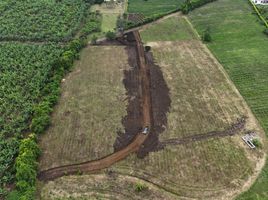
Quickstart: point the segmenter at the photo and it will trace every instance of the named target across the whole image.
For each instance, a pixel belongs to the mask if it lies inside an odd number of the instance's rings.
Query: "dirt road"
[[[65,175],[71,175],[80,173],[85,172],[92,172],[100,170],[108,167],[121,160],[125,158],[130,154],[134,152],[138,151],[142,144],[144,143],[148,136],[148,134],[137,133],[136,139],[126,147],[121,150],[116,152],[101,159],[77,164],[62,166],[50,169],[40,172],[38,176],[39,180],[46,181],[55,179],[61,177]],[[152,110],[150,88],[150,70],[147,64],[145,56],[144,48],[142,44],[140,36],[138,31],[133,32],[136,43],[136,47],[138,58],[138,64],[140,76],[139,80],[139,84],[141,84],[142,88],[142,97],[143,119],[143,123],[144,127],[147,126],[152,127]]]

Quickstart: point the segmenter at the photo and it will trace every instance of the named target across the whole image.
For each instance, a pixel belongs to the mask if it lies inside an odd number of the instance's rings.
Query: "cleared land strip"
[[[130,154],[137,151],[147,138],[148,134],[139,133],[133,142],[123,149],[108,156],[98,160],[90,161],[78,164],[68,165],[54,168],[43,171],[38,175],[39,179],[44,181],[51,180],[61,177],[65,175],[71,175],[75,174],[79,172],[92,172],[106,168],[128,156]],[[135,31],[134,34],[138,56],[138,64],[140,71],[140,82],[142,85],[142,96],[143,118],[144,126],[151,126],[152,120],[151,93],[150,95],[150,70],[146,62],[144,49],[141,40],[140,36],[138,31]]]
[[[237,120],[237,122],[233,124],[227,129],[223,131],[214,131],[206,133],[194,135],[192,136],[188,136],[181,138],[175,138],[166,140],[162,142],[161,141],[161,145],[176,145],[187,144],[192,142],[206,140],[211,138],[215,138],[231,136],[237,134],[244,129],[245,129],[246,122],[246,118],[245,117],[241,117],[243,118]]]

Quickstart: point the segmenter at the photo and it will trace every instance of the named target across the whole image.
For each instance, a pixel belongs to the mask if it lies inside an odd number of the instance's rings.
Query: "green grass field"
[[[131,13],[139,13],[143,14],[148,17],[155,14],[163,14],[170,11],[177,9],[184,1],[185,0],[146,0],[148,1],[140,0],[128,0],[128,12]]]
[[[208,27],[210,26],[213,42],[207,45],[213,53],[224,67],[242,95],[244,97],[266,132],[268,133],[268,64],[268,58],[267,54],[268,50],[268,37],[262,33],[265,27],[260,24],[257,16],[252,14],[253,10],[252,8],[246,0],[238,0],[234,1],[230,0],[220,0],[218,1],[207,5],[192,12],[189,17],[200,34]],[[267,164],[265,168],[257,181],[251,189],[239,198],[241,200],[264,200],[268,199],[268,166]]]
[[[115,31],[116,27],[117,17],[120,15],[118,14],[115,13],[111,14],[102,14],[102,21],[101,30],[102,32]]]
[[[151,25],[147,28],[141,32],[142,37],[144,42],[157,41],[168,41],[185,40],[189,40],[196,36],[190,28],[186,19],[182,17],[178,15],[179,16],[172,17],[162,21],[158,22],[157,23],[156,21],[157,25]]]

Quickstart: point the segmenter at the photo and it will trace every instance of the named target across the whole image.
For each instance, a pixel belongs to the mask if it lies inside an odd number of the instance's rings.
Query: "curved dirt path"
[[[38,175],[38,179],[44,181],[52,180],[61,177],[65,175],[70,175],[77,174],[83,172],[94,172],[108,167],[121,160],[125,158],[130,154],[135,152],[139,150],[140,146],[144,143],[147,138],[149,134],[138,133],[135,139],[128,146],[123,149],[105,157],[100,159],[77,164],[67,165],[49,169],[44,171],[41,171]],[[136,48],[138,55],[139,78],[139,82],[142,88],[142,101],[143,117],[143,121],[144,127],[147,126],[152,127],[152,110],[150,88],[150,70],[145,58],[145,54],[143,45],[138,31],[133,32],[136,42]]]

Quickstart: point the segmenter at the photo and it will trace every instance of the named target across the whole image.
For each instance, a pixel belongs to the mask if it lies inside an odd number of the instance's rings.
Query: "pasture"
[[[160,14],[164,14],[171,11],[178,9],[180,6],[184,1],[185,0],[164,0],[166,1],[160,0],[150,0],[146,1],[142,0],[128,0],[128,13],[137,13],[142,14],[147,17],[151,17],[153,15]]]
[[[181,18],[181,14],[177,14],[176,16],[165,19],[158,22],[154,22],[152,25],[148,25],[145,29],[141,31],[141,34],[144,42],[148,42],[152,41],[156,42],[157,41],[168,41],[185,40],[189,40],[197,37],[197,36],[192,30],[188,23],[186,18],[182,17]]]
[[[268,48],[268,37],[263,34],[264,26],[260,24],[257,16],[253,14],[253,9],[247,1],[239,0],[235,1],[229,0],[220,0],[193,11],[189,16],[191,21],[200,34],[208,27],[210,27],[213,42],[208,44],[208,47],[224,67],[240,92],[247,102],[256,117],[266,132],[268,134],[268,90],[267,86],[268,82],[268,58],[267,54]],[[268,197],[267,191],[268,185],[267,173],[268,165],[266,165],[258,180],[250,190],[239,198],[244,200],[255,199],[267,199]],[[223,12],[218,12],[219,9]]]
[[[241,192],[241,188],[251,183],[249,178],[254,178],[262,166],[264,153],[261,148],[253,152],[245,145],[241,139],[242,134],[249,130],[253,130],[257,132],[261,141],[263,141],[264,133],[258,124],[247,105],[225,73],[222,67],[203,44],[198,39],[186,19],[178,19],[176,15],[174,21],[171,19],[170,27],[162,26],[165,21],[155,25],[163,28],[150,27],[142,33],[149,42],[145,44],[152,47],[155,64],[151,72],[153,92],[159,86],[158,77],[162,74],[168,89],[168,94],[171,101],[167,113],[160,113],[167,116],[167,124],[158,124],[158,111],[161,100],[166,97],[153,93],[152,97],[155,127],[161,126],[163,130],[159,136],[159,145],[164,147],[151,152],[144,159],[138,159],[136,155],[132,155],[98,174],[88,176],[88,178],[76,176],[64,177],[41,187],[41,196],[46,199],[83,198],[96,197],[126,199],[158,199],[181,199],[185,198],[211,200],[232,198]],[[212,132],[225,132],[243,116],[247,117],[245,127],[239,130],[232,136],[227,136],[222,138],[214,137],[185,144],[168,143],[172,138],[172,142],[187,137],[194,137],[200,134],[206,134]],[[165,41],[154,40],[157,31],[163,34],[168,33],[170,28],[174,26],[175,21],[187,37],[176,36],[165,37]],[[135,185],[140,183],[144,184],[149,189],[139,192],[133,192]],[[78,151],[83,152],[86,147],[82,145]],[[84,189],[78,189],[82,183],[84,183]],[[79,190],[79,194],[74,193],[75,188]],[[92,137],[91,142],[98,139]],[[85,188],[90,188],[89,194]],[[68,155],[71,160],[73,155]],[[115,183],[119,187],[114,187]]]
[[[124,86],[122,82],[124,77],[123,71],[128,68],[127,56],[123,47],[89,47],[82,51],[81,58],[75,65],[73,70],[66,78],[64,83],[62,83],[62,95],[52,117],[52,124],[46,134],[42,136],[40,146],[43,152],[40,162],[40,168],[42,170],[53,167],[96,159],[103,157],[113,152],[113,144],[116,138],[118,131],[123,131],[123,127],[121,121],[126,114],[126,108],[127,104]]]

